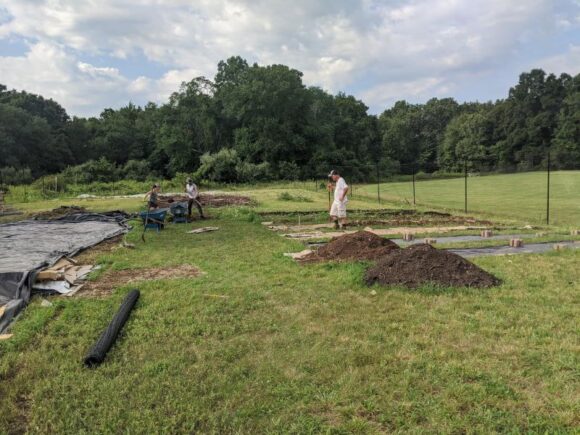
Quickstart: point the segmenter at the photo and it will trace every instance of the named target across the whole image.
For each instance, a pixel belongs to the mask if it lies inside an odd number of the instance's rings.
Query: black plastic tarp
[[[28,302],[36,273],[41,269],[51,265],[64,256],[71,256],[82,250],[128,231],[123,214],[110,216],[98,214],[80,213],[61,219],[49,221],[28,220],[0,225],[0,307],[4,306],[4,312],[0,318],[0,332],[4,331],[14,317]]]

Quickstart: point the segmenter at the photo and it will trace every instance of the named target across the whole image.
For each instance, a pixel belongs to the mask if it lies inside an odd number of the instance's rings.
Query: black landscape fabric
[[[37,272],[44,267],[50,266],[64,256],[71,256],[82,250],[128,231],[128,227],[125,222],[127,216],[119,213],[111,215],[88,213],[79,213],[60,219],[47,221],[29,220],[0,225],[0,307],[4,306],[4,312],[0,317],[0,333],[4,331],[18,312],[27,304],[30,297],[32,285]]]

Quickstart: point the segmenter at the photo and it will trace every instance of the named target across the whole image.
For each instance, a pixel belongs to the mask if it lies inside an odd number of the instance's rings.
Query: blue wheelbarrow
[[[188,202],[177,202],[170,205],[170,211],[173,217],[173,223],[187,223],[188,207]]]
[[[139,215],[145,225],[145,229],[150,228],[156,229],[158,233],[162,228],[163,230],[166,215],[169,209],[167,208],[162,208],[149,211],[140,211]]]

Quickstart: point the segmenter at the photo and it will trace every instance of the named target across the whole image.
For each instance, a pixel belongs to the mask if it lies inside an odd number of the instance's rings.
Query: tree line
[[[168,178],[184,172],[206,180],[230,182],[245,182],[274,179],[319,179],[332,166],[344,168],[354,180],[369,178],[370,167],[388,174],[409,173],[413,171],[434,172],[455,172],[467,167],[472,171],[498,171],[531,170],[545,167],[549,149],[553,167],[565,169],[580,168],[580,76],[546,74],[540,68],[521,74],[518,83],[510,89],[507,98],[493,102],[459,103],[452,98],[432,99],[423,104],[412,104],[401,100],[378,116],[370,114],[364,102],[343,93],[333,95],[317,87],[308,87],[303,84],[301,72],[283,65],[251,65],[239,56],[219,62],[214,80],[199,77],[185,83],[162,105],[149,103],[142,107],[130,104],[117,110],[105,109],[97,118],[70,117],[57,102],[23,91],[10,90],[0,84],[0,182],[11,184],[25,183],[44,175],[60,173],[76,182],[111,181],[124,178],[143,180],[153,176]]]

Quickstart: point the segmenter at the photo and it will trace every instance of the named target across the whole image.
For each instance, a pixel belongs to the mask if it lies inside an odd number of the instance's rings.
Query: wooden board
[[[63,278],[63,273],[58,271],[59,270],[51,269],[47,269],[40,271],[36,276],[36,280],[40,281],[51,280],[58,280]]]

